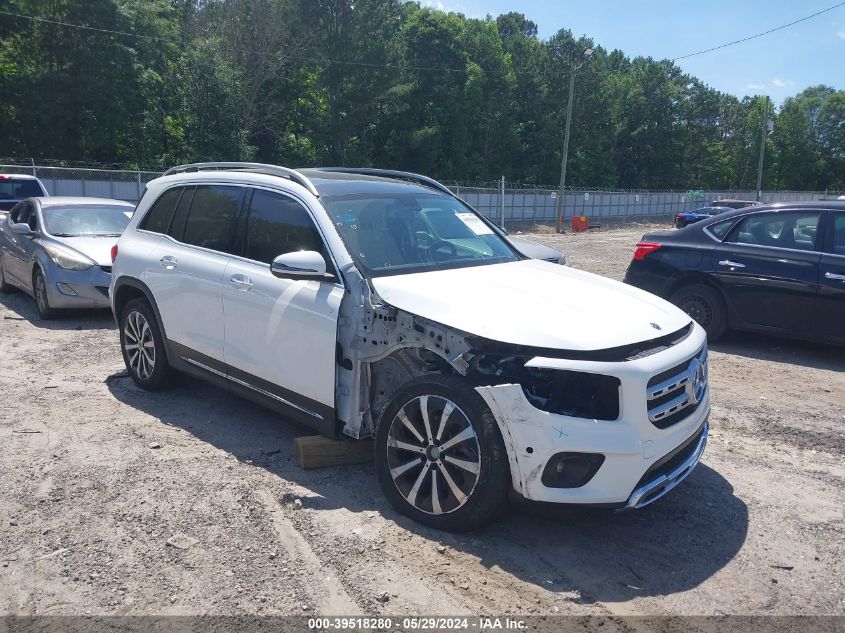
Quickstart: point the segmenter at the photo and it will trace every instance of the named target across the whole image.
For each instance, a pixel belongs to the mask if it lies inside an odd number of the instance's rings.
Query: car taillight
[[[112,246],[111,251],[111,260],[113,264],[114,264],[118,254],[118,248],[117,244],[116,244]]]
[[[643,242],[638,242],[636,246],[633,259],[637,261],[642,261],[645,257],[647,255],[654,252],[662,247],[661,243]]]

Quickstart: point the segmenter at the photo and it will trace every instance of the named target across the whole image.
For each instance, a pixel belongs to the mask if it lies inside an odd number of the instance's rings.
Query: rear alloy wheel
[[[121,349],[127,369],[133,380],[145,390],[156,390],[164,387],[171,372],[164,348],[164,343],[153,310],[144,299],[134,299],[127,304],[121,313],[120,324],[120,337]]]
[[[53,309],[49,304],[49,299],[47,291],[47,282],[41,269],[37,268],[33,276],[33,292],[38,313],[41,319],[48,320],[57,317],[57,310]]]
[[[670,300],[698,323],[706,332],[709,340],[714,341],[722,335],[726,328],[726,318],[724,302],[717,292],[704,285],[694,284],[695,285],[684,286],[673,294]]]
[[[459,376],[426,376],[411,382],[397,394],[384,411],[376,435],[376,465],[381,486],[391,504],[401,513],[429,526],[452,531],[468,531],[486,524],[505,508],[510,478],[505,448],[493,414],[469,382]]]

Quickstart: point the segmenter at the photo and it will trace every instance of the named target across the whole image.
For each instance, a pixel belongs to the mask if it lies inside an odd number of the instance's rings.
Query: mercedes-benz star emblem
[[[686,388],[688,396],[692,405],[698,404],[704,396],[707,385],[707,364],[702,362],[697,358],[693,358],[690,364],[689,371],[689,380]]]

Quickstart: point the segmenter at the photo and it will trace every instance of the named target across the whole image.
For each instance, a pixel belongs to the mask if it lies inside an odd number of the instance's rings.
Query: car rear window
[[[21,179],[4,177],[0,179],[0,201],[5,200],[21,200],[26,198],[43,196],[44,193],[36,180],[28,179]]]

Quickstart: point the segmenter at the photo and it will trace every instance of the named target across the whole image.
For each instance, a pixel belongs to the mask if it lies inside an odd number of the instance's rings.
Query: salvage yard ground
[[[370,465],[302,471],[297,464],[293,438],[307,432],[256,406],[188,378],[167,393],[145,394],[124,375],[115,327],[108,313],[76,314],[60,321],[38,321],[32,300],[17,292],[0,300],[0,613],[22,614],[577,614],[834,614],[845,615],[845,350],[744,334],[730,334],[711,347],[712,435],[702,464],[684,484],[650,508],[627,513],[517,505],[493,527],[467,536],[438,533],[396,515],[382,496]],[[651,227],[636,226],[587,234],[533,237],[565,250],[571,265],[621,280],[637,239]]]

